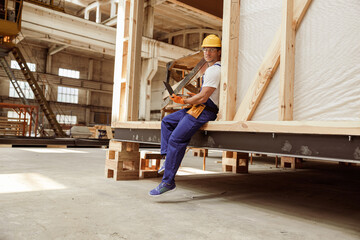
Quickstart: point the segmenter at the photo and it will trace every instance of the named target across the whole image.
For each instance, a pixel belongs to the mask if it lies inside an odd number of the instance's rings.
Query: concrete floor
[[[45,239],[172,239],[264,239],[268,240],[275,239],[360,239],[360,168],[340,166],[334,163],[305,162],[305,169],[294,171],[274,168],[274,162],[270,159],[257,159],[250,167],[250,174],[221,173],[221,164],[215,162],[220,159],[220,153],[211,151],[207,163],[207,174],[184,175],[201,169],[203,159],[195,157],[189,152],[184,160],[182,175],[177,177],[177,191],[161,198],[152,199],[146,194],[159,183],[161,179],[151,179],[131,181],[115,181],[104,177],[105,150],[97,148],[90,149],[86,148],[59,149],[43,148],[0,148],[0,240]]]

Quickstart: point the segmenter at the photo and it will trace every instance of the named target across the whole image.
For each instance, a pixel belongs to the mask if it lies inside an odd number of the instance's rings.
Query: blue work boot
[[[170,184],[163,182],[161,182],[158,186],[149,192],[149,195],[153,197],[156,197],[172,191],[176,190],[176,186],[175,183]]]
[[[158,174],[163,175],[165,170],[165,161],[167,160],[165,160],[158,171]]]

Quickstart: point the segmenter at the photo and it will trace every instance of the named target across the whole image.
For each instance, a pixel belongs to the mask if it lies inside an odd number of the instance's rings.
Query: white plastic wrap
[[[314,0],[310,6],[296,34],[296,39],[294,97],[294,120],[352,120],[360,121],[360,0]],[[268,48],[281,24],[281,7],[282,1],[276,0],[241,0],[239,60],[238,74],[238,95],[237,108],[245,95],[266,53]],[[279,90],[279,68],[270,83],[254,115],[252,120],[278,120]]]

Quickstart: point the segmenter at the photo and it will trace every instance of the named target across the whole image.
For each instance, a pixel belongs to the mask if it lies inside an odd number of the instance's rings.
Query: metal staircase
[[[0,65],[2,66],[10,81],[19,97],[22,102],[22,104],[26,105],[30,105],[17,81],[15,76],[7,62],[4,57],[0,57]]]
[[[20,86],[11,68],[4,57],[0,57],[0,64],[3,68],[9,79],[20,99],[22,103],[22,104],[26,105],[30,105],[30,104]],[[43,128],[38,127],[38,130],[42,137],[43,136],[47,135]],[[32,126],[36,126],[37,125],[35,113],[32,113],[32,118],[31,118],[34,125]]]
[[[28,83],[34,94],[34,96],[40,106],[40,107],[48,121],[50,126],[54,131],[56,136],[59,137],[66,137],[66,135],[63,131],[56,118],[51,108],[44,95],[42,90],[35,79],[34,76],[27,65],[25,59],[22,54],[19,48],[15,47],[11,49],[11,51],[21,70],[25,78]],[[22,92],[16,81],[17,87],[14,85],[16,92],[17,90],[18,93],[17,88]],[[20,98],[25,97],[23,93],[22,93],[22,97],[19,93]]]

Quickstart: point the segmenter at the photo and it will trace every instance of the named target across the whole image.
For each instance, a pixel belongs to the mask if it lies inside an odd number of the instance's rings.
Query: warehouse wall
[[[73,115],[77,116],[77,123],[82,125],[97,124],[110,124],[106,117],[111,115],[112,93],[112,87],[114,68],[114,61],[111,59],[106,59],[101,56],[96,57],[77,54],[72,52],[71,49],[66,49],[53,55],[52,56],[50,73],[44,77],[40,77],[44,81],[48,80],[46,96],[50,103],[55,114]],[[27,62],[36,63],[36,73],[45,73],[48,47],[24,42],[19,46]],[[79,89],[78,104],[66,103],[61,103],[57,102],[57,92],[58,86],[72,87]],[[10,83],[4,71],[0,67],[0,102],[21,103],[19,98],[9,98],[9,91]],[[75,70],[80,71],[80,79],[76,79],[60,77],[58,75],[59,68]],[[92,78],[84,84],[79,80],[84,80],[88,80],[89,70],[89,63],[92,59],[93,63],[93,71]],[[14,71],[19,81],[25,81],[25,80],[19,69]],[[5,117],[10,109],[0,110],[1,115]],[[101,89],[100,83],[109,83]],[[38,105],[34,100],[30,100],[30,104]],[[11,57],[6,57],[10,65]],[[97,87],[101,91],[92,91]]]

